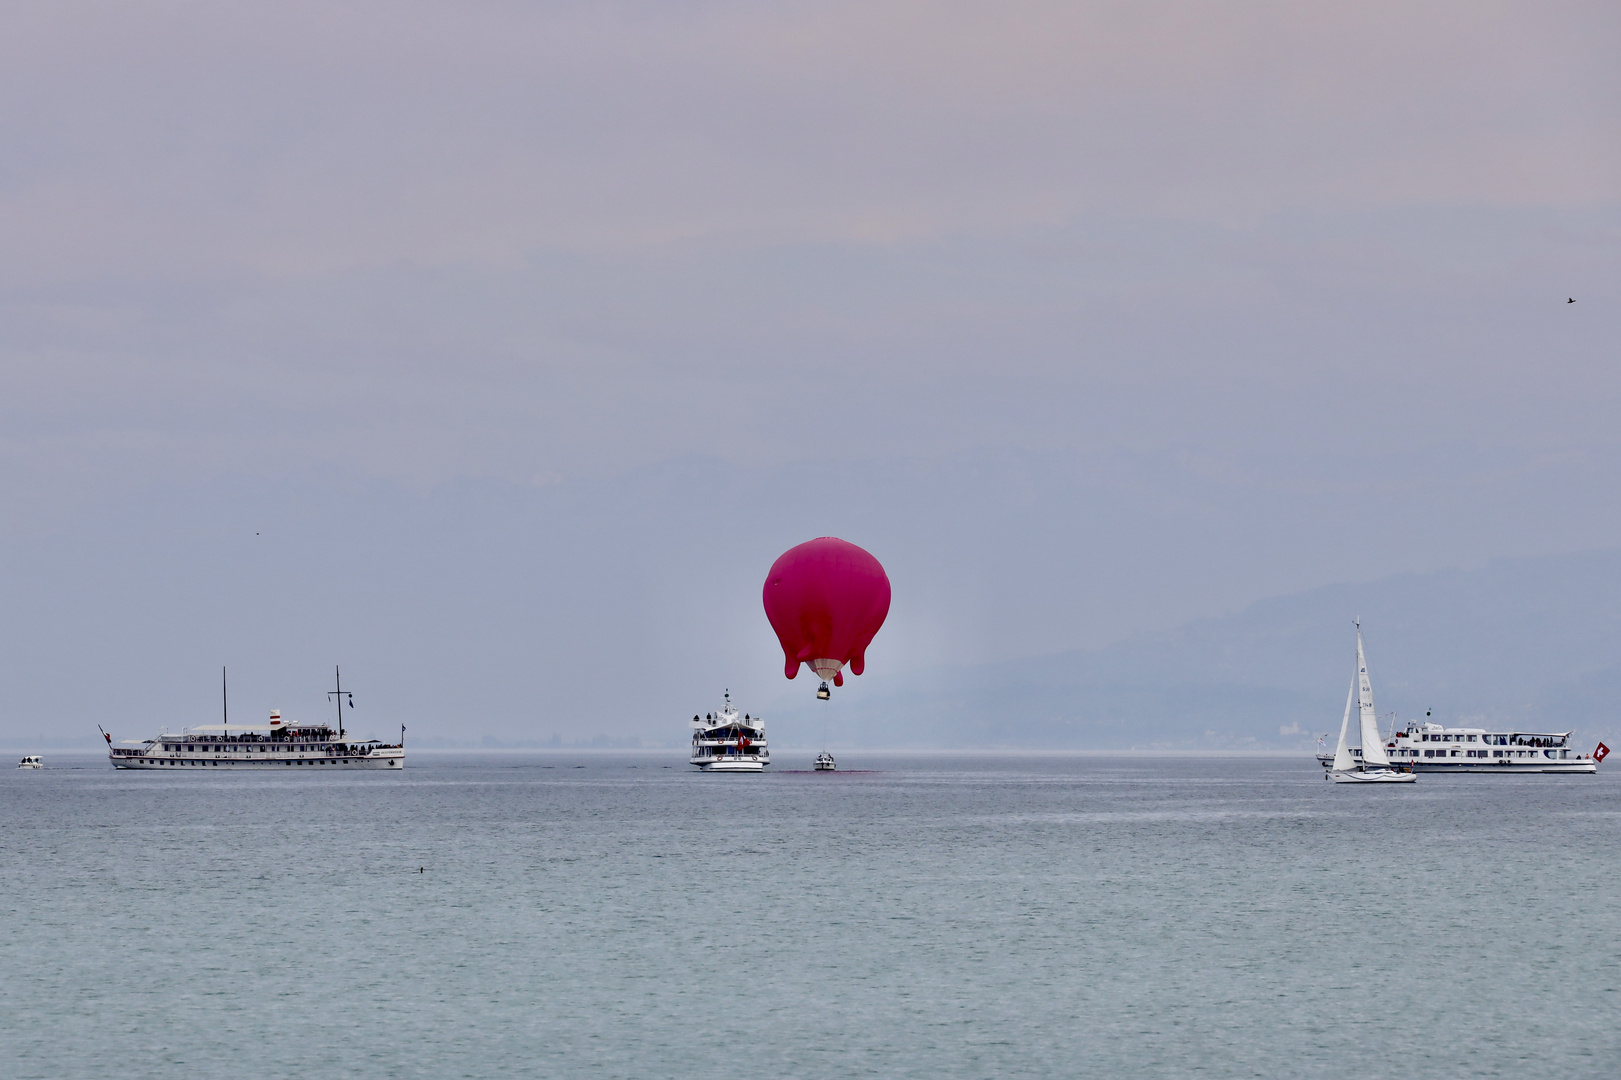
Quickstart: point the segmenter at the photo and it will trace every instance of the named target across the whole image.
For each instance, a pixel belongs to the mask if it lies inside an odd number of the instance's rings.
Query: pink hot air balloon
[[[886,618],[891,598],[890,584],[882,567],[871,554],[857,546],[833,537],[822,537],[799,545],[782,554],[770,568],[763,590],[763,607],[785,653],[785,677],[793,679],[803,661],[822,681],[817,697],[828,699],[827,679],[842,687],[842,667],[848,662],[854,675],[864,672],[864,651]]]

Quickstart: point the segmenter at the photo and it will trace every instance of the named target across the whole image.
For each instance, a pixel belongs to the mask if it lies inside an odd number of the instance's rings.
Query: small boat
[[[1357,636],[1356,670],[1348,694],[1335,756],[1326,778],[1338,783],[1413,783],[1416,779],[1414,772],[1392,768],[1383,740],[1379,735],[1370,679],[1367,670],[1363,641],[1358,621]],[[1348,742],[1349,723],[1353,699],[1358,701],[1362,755],[1360,765],[1353,757]]]
[[[43,762],[41,756],[35,755],[29,755],[21,758],[17,768],[22,769],[43,769]]]
[[[834,757],[828,751],[823,751],[816,757],[814,767],[815,771],[836,771],[837,766]]]

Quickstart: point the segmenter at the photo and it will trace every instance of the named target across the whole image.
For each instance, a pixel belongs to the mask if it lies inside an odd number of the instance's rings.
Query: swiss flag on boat
[[[1602,742],[1597,745],[1593,755],[1595,761],[1602,762],[1611,750]]]

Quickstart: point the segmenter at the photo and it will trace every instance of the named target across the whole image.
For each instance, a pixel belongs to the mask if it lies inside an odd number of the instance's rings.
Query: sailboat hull
[[[1384,769],[1374,769],[1368,770],[1354,769],[1352,770],[1333,770],[1327,776],[1336,783],[1414,783],[1417,777],[1413,773]]]

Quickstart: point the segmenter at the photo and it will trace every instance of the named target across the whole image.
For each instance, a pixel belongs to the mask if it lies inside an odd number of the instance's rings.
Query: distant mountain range
[[[1319,734],[1337,729],[1353,667],[1355,616],[1362,620],[1378,709],[1406,720],[1430,711],[1442,722],[1481,721],[1578,732],[1583,744],[1621,731],[1621,549],[1495,561],[1480,569],[1402,575],[1365,583],[1341,584],[1259,602],[1233,615],[1196,621],[1177,630],[1097,649],[873,681],[855,679],[841,697],[833,743],[879,747],[1142,749],[1283,749],[1309,746]]]

